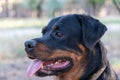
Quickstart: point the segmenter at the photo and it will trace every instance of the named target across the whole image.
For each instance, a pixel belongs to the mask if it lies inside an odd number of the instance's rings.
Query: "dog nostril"
[[[25,47],[28,49],[33,49],[36,45],[36,41],[34,40],[30,40],[25,42]]]
[[[32,48],[35,47],[31,44],[28,44],[27,46],[28,48]]]

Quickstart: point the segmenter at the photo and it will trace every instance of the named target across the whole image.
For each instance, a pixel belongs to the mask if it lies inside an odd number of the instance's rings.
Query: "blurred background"
[[[0,80],[51,80],[54,78],[52,77],[40,78],[34,77],[30,79],[25,76],[25,72],[31,60],[28,59],[25,53],[24,48],[24,42],[29,39],[42,36],[41,35],[41,29],[48,23],[50,19],[57,16],[75,13],[80,14],[87,14],[92,16],[98,19],[107,26],[108,30],[104,36],[103,36],[102,40],[108,52],[107,56],[113,68],[117,73],[120,77],[120,29],[120,0],[0,0]]]

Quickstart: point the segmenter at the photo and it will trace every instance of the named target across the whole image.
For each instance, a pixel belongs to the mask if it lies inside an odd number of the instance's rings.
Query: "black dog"
[[[70,15],[62,16],[52,19],[46,27],[42,30],[43,36],[40,38],[36,38],[25,42],[25,49],[29,58],[34,59],[33,63],[30,65],[27,71],[27,75],[30,77],[35,74],[36,75],[41,77],[44,76],[56,75],[57,76],[59,80],[119,80],[117,75],[116,74],[111,68],[107,59],[106,58],[106,53],[105,49],[102,44],[100,40],[100,39],[103,35],[107,29],[104,25],[97,20],[89,16],[84,15],[72,14]]]

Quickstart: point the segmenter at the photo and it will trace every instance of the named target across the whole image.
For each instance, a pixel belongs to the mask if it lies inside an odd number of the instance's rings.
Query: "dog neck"
[[[102,42],[100,41],[98,44],[100,48],[100,50],[102,54],[102,60],[103,66],[97,71],[93,74],[89,80],[96,80],[100,77],[102,73],[104,73],[105,70],[107,66],[108,60],[107,62],[106,55],[106,50],[103,46]]]
[[[103,73],[106,68],[106,66],[103,66],[102,68],[92,75],[90,79],[88,80],[97,80],[102,73]],[[64,76],[65,77],[62,76],[60,77],[56,77],[55,80],[82,80],[80,79],[74,79],[69,76],[70,77]]]
[[[108,62],[106,58],[106,50],[103,46],[102,42],[101,41],[97,44],[99,44],[100,50],[102,54],[102,58],[103,62],[102,60],[103,65],[98,71],[93,74],[89,80],[97,80],[100,76],[105,70],[107,66]]]

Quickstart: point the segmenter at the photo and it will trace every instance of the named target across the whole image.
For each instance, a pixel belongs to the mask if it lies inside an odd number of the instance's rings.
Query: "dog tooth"
[[[45,67],[42,65],[41,68],[42,69]]]
[[[55,62],[55,64],[59,64],[59,62]]]
[[[53,64],[48,64],[47,67],[49,67]]]
[[[53,63],[49,65],[51,66],[55,65],[53,64]]]
[[[55,64],[50,64],[51,66]]]

